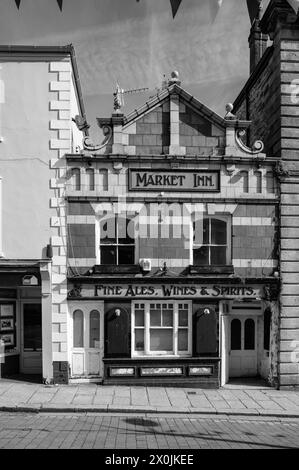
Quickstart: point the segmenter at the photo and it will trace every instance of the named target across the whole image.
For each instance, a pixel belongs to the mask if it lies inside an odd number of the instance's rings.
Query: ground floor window
[[[163,355],[184,356],[191,355],[192,348],[191,341],[191,326],[192,314],[191,310],[192,302],[148,302],[139,302],[133,303],[132,322],[132,352],[133,356],[158,356]]]

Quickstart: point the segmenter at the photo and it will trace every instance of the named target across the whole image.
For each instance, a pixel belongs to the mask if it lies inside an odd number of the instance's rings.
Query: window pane
[[[210,232],[210,222],[208,218],[205,218],[203,221],[203,244],[209,244],[209,240],[210,236],[209,232]]]
[[[171,309],[167,310],[164,310],[162,313],[162,326],[173,326],[173,310]]]
[[[238,319],[233,319],[231,323],[231,350],[241,350],[241,321]]]
[[[161,313],[160,309],[158,310],[152,310],[151,308],[150,313],[150,325],[153,326],[161,326]]]
[[[101,249],[101,264],[104,265],[115,265],[116,263],[116,247],[110,246],[102,246]]]
[[[121,216],[118,220],[118,243],[121,244],[134,244],[135,242],[134,238],[132,238],[134,235],[134,230],[133,226],[134,222],[129,219],[126,219],[122,217]]]
[[[99,348],[100,346],[99,342],[100,340],[100,315],[98,311],[94,310],[90,313],[90,348]]]
[[[211,219],[211,244],[222,245],[227,243],[227,226],[226,222],[216,219]]]
[[[178,325],[181,326],[188,326],[188,311],[184,310],[179,310],[179,316]]]
[[[209,220],[210,219],[206,218],[204,220],[200,219],[196,220],[193,224],[193,239],[195,244],[200,244],[198,245],[205,244],[209,244]]]
[[[135,326],[144,326],[144,311],[142,310],[136,310],[135,308]]]
[[[211,247],[211,265],[226,265],[227,263],[226,255],[227,249],[226,247]]]
[[[134,246],[119,246],[118,249],[118,264],[121,265],[129,265],[134,264],[134,258],[135,250]]]
[[[41,312],[41,305],[37,304],[24,304],[24,350],[32,350],[34,351],[42,349],[42,334],[41,327],[42,329]]]
[[[172,329],[151,329],[150,332],[150,350],[153,351],[163,351],[172,352],[173,350],[173,333]]]
[[[188,349],[188,329],[179,329],[178,332],[178,351],[187,351]]]
[[[200,247],[202,248],[194,249],[193,252],[193,264],[196,265],[209,265],[209,247],[205,246]]]
[[[74,312],[73,319],[73,346],[76,347],[83,347],[83,313],[81,310],[77,310]]]
[[[142,329],[135,329],[135,351],[144,351],[144,330]]]
[[[116,224],[115,217],[111,216],[107,216],[100,221],[100,232],[101,244],[106,243],[112,243],[116,244]]]
[[[244,349],[247,350],[254,350],[255,348],[255,321],[252,319],[247,319],[245,322],[245,332]]]

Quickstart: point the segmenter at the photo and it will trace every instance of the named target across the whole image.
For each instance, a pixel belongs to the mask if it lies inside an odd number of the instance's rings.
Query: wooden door
[[[30,301],[22,303],[21,316],[21,343],[20,366],[21,373],[28,374],[42,374],[42,308],[41,303],[31,302]]]
[[[129,305],[127,306],[115,304],[112,308],[110,304],[105,315],[105,321],[106,325],[105,332],[106,333],[105,340],[105,357],[130,357],[131,353],[130,347],[131,347],[130,315]]]
[[[249,316],[243,316],[235,317],[235,316],[231,319],[230,326],[230,350],[229,373],[229,377],[255,377],[257,374],[257,317]]]

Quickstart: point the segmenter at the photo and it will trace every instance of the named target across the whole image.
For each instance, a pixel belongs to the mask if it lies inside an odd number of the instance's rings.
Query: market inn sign
[[[196,284],[186,285],[163,284],[155,285],[145,285],[125,284],[119,285],[115,284],[97,284],[93,286],[88,285],[82,286],[76,285],[69,293],[69,298],[74,298],[78,297],[87,298],[163,298],[173,299],[186,298],[206,298],[236,299],[240,298],[257,299],[261,299],[264,294],[263,287],[256,285],[228,285],[212,284],[200,285]]]
[[[129,169],[129,191],[181,191],[220,192],[220,172],[216,170],[215,171],[191,170],[153,170]]]

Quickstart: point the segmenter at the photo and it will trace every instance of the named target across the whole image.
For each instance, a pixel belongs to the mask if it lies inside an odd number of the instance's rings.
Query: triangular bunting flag
[[[251,23],[257,18],[258,14],[260,8],[261,0],[247,0],[247,5]]]
[[[299,0],[287,0],[288,2],[294,10],[296,14],[297,12],[298,14],[299,4]]]
[[[60,9],[61,12],[62,10],[63,4],[63,0],[57,0],[58,5]]]
[[[172,10],[173,18],[174,18],[178,10],[182,0],[170,0]]]
[[[22,0],[15,0],[16,5],[18,9],[19,9],[21,1]]]

